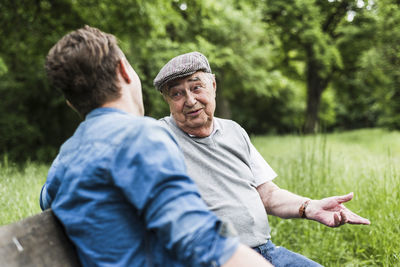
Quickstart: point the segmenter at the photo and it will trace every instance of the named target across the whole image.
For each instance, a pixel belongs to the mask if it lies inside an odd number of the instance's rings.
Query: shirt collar
[[[199,139],[212,138],[217,132],[221,130],[221,127],[218,121],[214,118],[213,119],[213,130],[211,134],[209,136],[201,138],[194,135],[189,134],[185,132],[181,129],[179,127],[176,123],[171,113],[170,118],[170,120],[173,124],[176,127],[184,133],[190,137],[195,139]]]
[[[216,132],[220,130],[220,127],[214,118],[213,121],[213,129],[212,133],[208,136],[206,136],[210,138],[213,137]],[[198,138],[198,137],[194,135],[189,134],[188,133],[189,137],[194,138]]]
[[[94,117],[106,114],[113,113],[128,114],[130,114],[120,109],[107,107],[99,107],[101,108],[97,108],[88,113],[85,118],[86,120]]]

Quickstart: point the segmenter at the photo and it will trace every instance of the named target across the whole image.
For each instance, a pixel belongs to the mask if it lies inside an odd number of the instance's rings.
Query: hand
[[[354,197],[352,192],[348,194],[343,196],[335,196],[326,198],[319,200],[312,200],[309,204],[306,209],[306,214],[307,218],[317,221],[330,227],[338,227],[346,223],[353,224],[362,224],[369,225],[370,221],[354,213],[344,206],[342,203],[349,201]]]

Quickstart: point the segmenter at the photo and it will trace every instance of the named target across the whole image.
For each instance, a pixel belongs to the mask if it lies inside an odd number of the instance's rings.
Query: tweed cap
[[[161,91],[164,85],[170,81],[188,76],[200,70],[211,74],[211,69],[208,61],[206,57],[202,54],[198,52],[191,52],[189,53],[183,54],[173,58],[163,67],[155,78],[153,83],[157,90]]]

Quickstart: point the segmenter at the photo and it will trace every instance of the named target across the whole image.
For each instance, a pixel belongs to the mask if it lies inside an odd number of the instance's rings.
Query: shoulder
[[[114,166],[113,170],[116,170],[115,166],[121,166],[121,162],[129,162],[134,161],[136,165],[140,163],[138,167],[142,172],[154,171],[161,166],[165,169],[185,170],[183,158],[176,138],[157,120],[150,118],[143,117],[134,121],[136,126],[131,126],[133,134],[128,134],[125,138],[117,147],[112,157],[114,160],[112,166]]]
[[[104,117],[95,127],[99,131],[103,131],[99,135],[102,139],[111,145],[119,146],[121,144],[131,141],[131,142],[140,139],[145,139],[152,136],[156,135],[163,131],[163,130],[158,121],[154,119],[149,117],[140,116],[134,116],[127,114],[115,114],[115,115]]]
[[[94,120],[87,125],[82,127],[85,144],[91,144],[95,143],[104,147],[106,150],[106,146],[111,153],[115,153],[118,151],[132,150],[133,151],[145,148],[154,147],[158,144],[170,145],[174,145],[175,141],[171,134],[156,119],[144,116],[134,116],[129,114],[114,112],[105,115]]]
[[[214,117],[214,120],[218,123],[222,125],[224,125],[232,127],[240,127],[240,125],[236,122],[232,120],[228,119],[218,118],[220,117]]]
[[[225,143],[227,142],[231,142],[237,145],[241,144],[246,151],[249,151],[250,139],[247,133],[244,128],[242,128],[237,122],[228,119],[214,118],[216,123],[218,126],[221,132],[220,138],[223,138],[219,140],[221,140]]]
[[[174,138],[179,139],[187,136],[176,124],[174,120],[171,116],[167,116],[158,120],[161,126],[165,128],[168,132],[174,136]]]
[[[168,116],[162,118],[161,117],[158,121],[162,127],[171,128],[172,128],[174,124],[172,117]]]
[[[151,131],[153,128],[157,128],[158,122],[154,119],[149,117],[143,116],[134,116],[130,114],[126,113],[118,112],[110,112],[96,117],[94,117],[82,123],[76,132],[80,132],[81,131],[85,134],[89,134],[97,131],[98,133],[97,137],[107,138],[111,140],[122,138],[130,138],[138,134]],[[92,139],[95,139],[95,134]]]
[[[145,166],[155,164],[155,162],[170,162],[170,158],[178,161],[184,158],[180,154],[178,144],[174,136],[158,121],[151,118],[144,117],[135,119],[129,127],[128,131],[112,150],[114,154],[109,157],[113,159],[116,167],[120,165],[119,161],[128,161],[133,160],[139,162]]]
[[[214,119],[215,121],[222,130],[231,131],[237,131],[241,133],[246,133],[244,129],[236,122],[232,120],[228,119],[224,119],[216,117]]]
[[[129,138],[133,138],[138,139],[142,142],[146,141],[154,143],[167,142],[175,142],[175,139],[166,126],[166,124],[159,120],[154,119],[149,117],[139,117],[129,126],[137,133]]]

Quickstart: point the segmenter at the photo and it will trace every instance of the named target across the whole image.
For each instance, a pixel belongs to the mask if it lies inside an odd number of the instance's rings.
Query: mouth
[[[202,110],[202,108],[198,109],[195,110],[191,111],[190,111],[186,113],[187,116],[194,117],[200,114]]]

